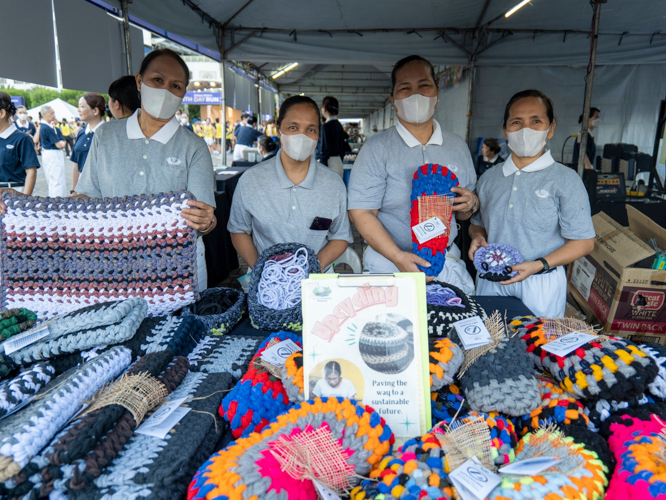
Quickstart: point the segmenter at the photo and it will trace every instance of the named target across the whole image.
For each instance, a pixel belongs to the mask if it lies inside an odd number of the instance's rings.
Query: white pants
[[[533,275],[523,281],[509,285],[503,285],[483,279],[477,279],[477,295],[488,296],[513,296],[519,298],[536,316],[552,318],[564,316],[566,304],[566,295],[567,283],[565,271],[563,266],[559,266],[556,270],[547,274]]]
[[[207,289],[207,269],[205,257],[205,247],[203,242],[202,237],[197,237],[197,247],[196,251],[197,257],[197,277],[198,287],[199,293]]]
[[[435,280],[446,282],[459,288],[468,295],[474,293],[474,282],[470,274],[468,273],[464,263],[460,259],[461,252],[454,242],[446,255],[444,267]],[[399,271],[393,263],[368,246],[364,252],[363,269],[371,273],[394,273]]]
[[[249,148],[250,147],[243,145],[237,144],[234,146],[233,157],[233,161],[242,161],[244,160],[243,156],[243,152],[244,150]]]
[[[68,196],[68,192],[66,188],[64,153],[62,150],[42,150],[42,165],[47,183],[48,187],[48,193],[49,197],[64,197]]]
[[[342,160],[341,160],[339,156],[333,156],[335,157],[330,157],[328,160],[328,166],[332,171],[336,173],[342,178],[343,178],[344,169]]]

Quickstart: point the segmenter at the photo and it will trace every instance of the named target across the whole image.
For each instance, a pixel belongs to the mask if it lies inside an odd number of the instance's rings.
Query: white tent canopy
[[[77,108],[59,98],[53,100],[41,105],[28,110],[28,115],[32,117],[34,121],[39,121],[39,113],[44,106],[51,106],[54,110],[56,119],[60,121],[64,118],[68,120],[78,119],[78,112]]]

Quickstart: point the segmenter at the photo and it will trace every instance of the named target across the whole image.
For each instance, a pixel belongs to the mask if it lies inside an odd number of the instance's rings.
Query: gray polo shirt
[[[378,218],[399,248],[404,251],[412,252],[412,241],[410,221],[411,195],[413,175],[417,168],[425,164],[434,163],[448,167],[458,177],[460,186],[475,191],[476,175],[469,149],[465,143],[459,136],[443,131],[438,123],[434,121],[433,135],[425,146],[420,143],[400,124],[373,135],[361,149],[352,169],[348,191],[348,209],[378,209]],[[454,240],[458,232],[454,214],[449,242]]]
[[[525,260],[532,261],[540,257],[544,257],[565,244],[567,240],[581,240],[595,237],[588,195],[581,179],[575,171],[554,161],[549,151],[541,157],[520,171],[514,164],[510,155],[505,163],[494,166],[480,177],[477,186],[477,191],[481,204],[481,211],[473,216],[472,223],[484,227],[488,234],[488,242],[507,244],[519,250]]]
[[[210,153],[204,141],[178,123],[174,118],[166,124],[152,138],[146,138],[138,124],[138,111],[126,120],[112,121],[99,128],[95,133],[87,160],[76,187],[76,192],[93,198],[106,197],[118,197],[183,190],[191,192],[197,200],[215,207],[214,188],[214,172]]]
[[[256,248],[259,253],[276,244],[293,242],[307,245],[318,253],[329,240],[343,240],[353,244],[350,224],[347,213],[347,198],[344,184],[340,176],[316,161],[313,155],[310,159],[309,169],[305,178],[299,185],[295,185],[289,179],[284,171],[279,152],[274,157],[251,168],[242,175],[235,190],[228,225],[229,232],[251,234]],[[332,223],[328,231],[310,229],[315,217],[331,219]]]

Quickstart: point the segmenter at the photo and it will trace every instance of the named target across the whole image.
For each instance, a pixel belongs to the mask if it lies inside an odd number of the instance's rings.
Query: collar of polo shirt
[[[174,115],[171,120],[164,125],[161,129],[150,138],[151,139],[166,145],[178,130],[180,126]],[[139,126],[138,119],[141,110],[137,109],[133,115],[126,119],[126,130],[128,139],[145,139],[146,137]]]
[[[534,172],[542,170],[550,166],[555,162],[549,150],[547,150],[546,153],[529,165],[519,170],[515,165],[512,159],[512,155],[509,155],[503,166],[503,173],[505,177],[512,175],[520,170],[522,172]]]
[[[0,138],[2,139],[6,139],[13,133],[17,130],[16,126],[12,123],[6,130],[1,133],[0,134]]]
[[[85,134],[93,133],[105,122],[102,120],[92,129],[91,129],[89,124],[87,124],[85,130]]]
[[[412,148],[414,147],[423,146],[399,120],[396,125],[396,129],[399,134],[408,147]],[[439,124],[436,120],[433,120],[434,128],[431,136],[426,145],[436,145],[441,146],[443,142],[443,138],[441,128]]]
[[[48,122],[42,119],[41,121],[40,119],[40,123],[48,126],[49,127],[53,129],[54,127]]]
[[[280,154],[275,154],[274,159],[280,188],[285,189],[291,188],[295,185],[287,176],[281,163]],[[305,178],[298,186],[307,189],[313,189],[317,165],[316,164],[316,160],[313,154],[310,158],[308,172]]]

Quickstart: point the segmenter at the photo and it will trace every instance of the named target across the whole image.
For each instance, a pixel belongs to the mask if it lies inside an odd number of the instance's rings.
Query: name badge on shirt
[[[8,144],[6,145],[6,149],[14,149],[14,145]]]

